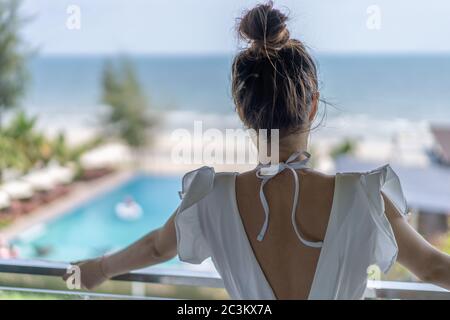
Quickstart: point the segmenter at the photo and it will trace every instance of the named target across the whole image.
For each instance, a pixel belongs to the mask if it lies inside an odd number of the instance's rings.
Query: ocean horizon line
[[[30,56],[30,58],[69,58],[73,57],[100,58],[115,58],[123,56],[123,57],[138,58],[144,57],[153,58],[203,58],[207,57],[228,58],[232,58],[239,50],[228,52],[148,52],[150,53],[126,52],[84,53],[58,53],[38,52]],[[379,58],[388,57],[450,57],[450,51],[417,51],[413,52],[409,51],[329,51],[319,51],[310,48],[313,54],[319,57],[381,57]]]

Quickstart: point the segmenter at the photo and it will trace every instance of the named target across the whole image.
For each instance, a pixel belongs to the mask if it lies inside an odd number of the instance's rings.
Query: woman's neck
[[[293,153],[299,152],[306,151],[308,146],[308,139],[309,135],[306,133],[299,134],[292,134],[279,139],[278,154],[279,155],[278,162],[285,162]],[[271,146],[268,146],[269,154],[272,149]]]

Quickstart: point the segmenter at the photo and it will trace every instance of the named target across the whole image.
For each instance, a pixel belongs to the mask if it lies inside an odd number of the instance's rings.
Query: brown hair
[[[300,40],[291,39],[286,24],[287,16],[278,10],[273,8],[273,2],[258,5],[245,13],[238,23],[237,31],[240,38],[247,42],[248,46],[237,54],[233,61],[232,76],[232,94],[238,113],[245,125],[256,130],[263,129],[280,129],[280,134],[289,134],[303,129],[305,124],[309,123],[308,118],[314,95],[318,93],[318,83],[316,66],[312,58]]]

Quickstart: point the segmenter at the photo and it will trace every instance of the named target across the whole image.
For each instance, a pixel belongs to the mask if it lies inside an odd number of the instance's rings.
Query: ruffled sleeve
[[[404,216],[408,211],[407,202],[404,196],[399,178],[392,168],[387,164],[362,176],[362,182],[365,186],[365,188],[369,201],[370,215],[375,225],[376,231],[376,242],[373,249],[373,253],[374,263],[378,265],[384,273],[387,273],[396,260],[398,251],[397,243],[391,226],[385,214],[385,208],[382,193],[389,198],[400,214]]]
[[[180,192],[181,202],[177,210],[175,218],[175,224],[177,239],[177,245],[178,255],[181,261],[198,264],[210,256],[210,248],[206,239],[204,227],[203,214],[199,202],[213,189],[215,172],[213,168],[209,167],[203,167],[185,174],[182,180],[182,191]]]

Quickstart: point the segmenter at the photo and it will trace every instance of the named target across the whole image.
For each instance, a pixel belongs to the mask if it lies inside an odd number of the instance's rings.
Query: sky
[[[118,53],[145,54],[216,54],[233,52],[238,46],[234,30],[236,19],[244,10],[259,2],[247,0],[56,0],[23,0],[22,9],[23,15],[33,17],[23,32],[25,39],[42,54],[114,54]],[[305,42],[311,49],[320,52],[345,53],[424,53],[450,53],[450,1],[446,0],[289,0],[280,1],[275,0],[275,6],[289,13],[291,34]],[[75,5],[80,15],[66,12],[71,5]],[[74,20],[77,27],[79,22],[80,29],[74,28]]]

